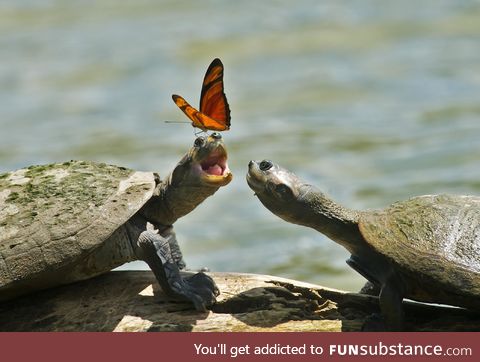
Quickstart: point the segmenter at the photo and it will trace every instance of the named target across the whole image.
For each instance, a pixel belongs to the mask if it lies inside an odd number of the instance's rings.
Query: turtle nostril
[[[211,138],[212,137],[216,139],[221,139],[222,137],[220,133],[218,132],[214,132],[211,134]]]

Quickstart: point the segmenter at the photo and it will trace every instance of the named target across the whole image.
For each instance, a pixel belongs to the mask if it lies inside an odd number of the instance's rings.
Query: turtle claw
[[[202,272],[181,279],[181,281],[175,281],[172,285],[172,291],[182,300],[187,300],[193,303],[196,310],[205,312],[211,306],[216,303],[216,298],[220,293],[218,288],[212,278]]]
[[[219,295],[221,293],[220,292],[214,281],[211,277],[206,274],[202,272],[200,272],[185,278],[184,277],[184,281],[187,282],[193,286],[197,289],[201,289],[205,288],[209,290],[215,297]]]

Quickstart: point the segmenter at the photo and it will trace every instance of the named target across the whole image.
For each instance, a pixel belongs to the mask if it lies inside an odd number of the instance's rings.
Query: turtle
[[[385,209],[360,211],[344,208],[314,186],[303,181],[293,173],[269,160],[251,161],[248,166],[247,183],[264,206],[285,221],[315,229],[342,246],[351,254],[346,263],[368,280],[366,290],[379,294],[380,315],[372,315],[365,321],[364,330],[383,330],[398,331],[404,329],[403,297],[422,302],[452,305],[480,312],[480,197],[442,194],[417,196],[404,201],[397,201]]]
[[[107,272],[129,261],[144,260],[150,267],[163,291],[172,299],[191,302],[197,310],[203,311],[214,303],[219,292],[213,280],[206,273],[179,273],[186,266],[172,226],[176,220],[189,213],[221,187],[227,185],[233,178],[227,162],[227,151],[220,133],[214,133],[196,138],[193,145],[166,178],[161,179],[157,173],[137,171],[123,167],[88,161],[71,161],[53,164],[32,166],[11,172],[0,174],[0,300],[7,300],[32,292],[90,278]]]

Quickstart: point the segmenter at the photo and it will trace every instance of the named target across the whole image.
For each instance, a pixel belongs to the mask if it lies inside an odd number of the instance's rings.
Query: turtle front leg
[[[186,264],[183,258],[183,255],[180,249],[180,247],[176,238],[176,235],[173,229],[174,228],[170,226],[168,229],[162,232],[162,235],[165,235],[165,238],[168,240],[170,248],[170,253],[174,261],[177,265],[180,270],[184,270],[186,266]]]
[[[402,302],[403,300],[403,294],[401,286],[395,279],[388,279],[381,287],[379,298],[380,310],[381,314],[380,315],[376,313],[367,318],[362,328],[363,331],[402,331],[404,326],[404,315]]]
[[[173,231],[173,227],[171,227],[167,230],[168,234],[168,239],[170,246],[171,254],[175,262],[180,270],[192,272],[196,271],[201,272],[208,272],[210,271],[208,267],[203,267],[197,270],[193,270],[186,268],[186,264],[183,258],[183,255],[180,249],[176,236],[175,232]],[[166,234],[163,231],[162,234]]]
[[[380,305],[380,309],[386,325],[388,331],[402,331],[403,327],[404,315],[402,303],[403,299],[403,294],[399,285],[394,281],[388,281],[382,286],[379,297]]]
[[[167,295],[177,300],[183,300],[192,302],[197,310],[204,311],[216,302],[216,298],[219,294],[219,290],[211,277],[201,272],[185,278],[181,276],[177,258],[178,254],[172,253],[172,249],[169,235],[162,236],[151,230],[146,230],[140,234],[137,242],[142,252],[142,258],[149,266],[163,290]],[[176,244],[179,252],[178,244],[175,240],[174,249]],[[170,235],[175,239],[175,235]]]

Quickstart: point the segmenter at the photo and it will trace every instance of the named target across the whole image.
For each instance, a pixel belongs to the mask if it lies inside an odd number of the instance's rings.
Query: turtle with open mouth
[[[162,179],[156,173],[136,171],[122,167],[93,162],[77,161],[29,167],[0,175],[0,300],[6,300],[35,291],[90,278],[108,271],[129,261],[138,260],[146,261],[165,293],[174,299],[192,302],[197,310],[204,310],[214,303],[219,292],[213,280],[202,272],[183,277],[179,271],[186,267],[172,226],[176,220],[189,213],[221,187],[226,185],[233,179],[227,161],[227,152],[220,133],[196,138],[193,146],[166,178]]]

